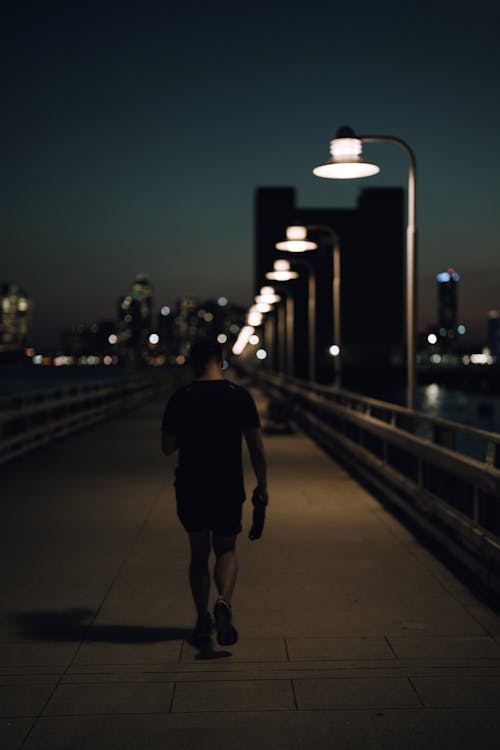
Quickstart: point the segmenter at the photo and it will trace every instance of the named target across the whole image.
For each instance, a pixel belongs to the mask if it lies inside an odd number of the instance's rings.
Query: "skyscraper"
[[[146,275],[138,274],[132,283],[128,294],[120,298],[118,302],[119,333],[120,349],[134,360],[140,360],[143,353],[147,351],[148,338],[151,331],[153,299],[153,289]]]
[[[496,358],[497,362],[500,361],[500,310],[495,310],[488,311],[488,344],[492,356]]]
[[[436,278],[437,282],[438,306],[438,328],[440,349],[445,352],[452,350],[457,336],[458,312],[457,286],[460,276],[453,268],[449,268],[446,272],[439,273]]]
[[[0,286],[0,353],[5,354],[12,354],[22,352],[27,344],[29,315],[31,306],[26,294],[18,285],[9,283],[2,283]]]

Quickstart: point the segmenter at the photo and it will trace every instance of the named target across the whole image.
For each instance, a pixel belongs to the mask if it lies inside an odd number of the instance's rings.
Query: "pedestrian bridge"
[[[270,481],[270,504],[264,536],[257,543],[247,540],[252,508],[245,504],[244,531],[239,540],[240,574],[233,605],[241,640],[227,652],[216,646],[199,651],[187,642],[195,618],[187,584],[188,552],[185,535],[176,519],[172,481],[175,457],[165,458],[158,448],[164,393],[153,400],[2,465],[2,609],[1,636],[2,748],[50,749],[85,748],[221,748],[317,748],[394,750],[404,748],[497,748],[500,731],[500,615],[451,572],[346,469],[295,426],[292,431],[265,435]],[[263,415],[273,383],[254,394]],[[254,483],[246,462],[247,490]]]

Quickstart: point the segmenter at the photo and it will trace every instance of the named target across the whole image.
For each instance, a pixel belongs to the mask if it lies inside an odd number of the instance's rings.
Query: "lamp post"
[[[362,143],[386,142],[396,144],[404,150],[409,159],[408,194],[408,208],[406,242],[406,339],[407,361],[407,407],[413,410],[415,406],[416,374],[416,321],[417,315],[416,292],[416,264],[416,161],[413,151],[407,143],[399,138],[391,136],[372,136],[368,135],[356,136],[351,127],[343,127],[338,130],[335,138],[330,143],[331,160],[313,169],[313,173],[320,177],[335,179],[349,179],[365,177],[377,174],[380,170],[379,166],[361,159]]]
[[[334,384],[339,387],[341,383],[341,359],[339,355],[341,354],[341,313],[340,309],[341,293],[340,275],[341,269],[340,247],[337,233],[331,227],[324,225],[307,225],[307,232],[316,232],[327,236],[333,249],[332,287],[333,321],[333,345],[330,349],[330,352],[335,351],[334,358]]]
[[[294,372],[294,351],[293,347],[294,341],[294,300],[293,295],[290,290],[285,289],[284,312],[285,317],[282,327],[282,336],[283,342],[286,338],[286,356],[282,357],[287,367],[283,367],[284,372],[286,368],[287,373],[293,376]],[[298,278],[299,274],[290,269],[290,263],[286,260],[275,260],[273,266],[273,270],[265,274],[266,279],[272,280],[281,284]]]
[[[309,341],[308,352],[309,356],[308,365],[308,377],[311,382],[315,382],[316,378],[316,274],[311,264],[307,263],[308,273],[308,335]],[[282,251],[300,253],[315,250],[319,247],[316,243],[306,240],[307,231],[305,227],[301,226],[290,226],[286,228],[286,240],[275,244],[276,249]]]
[[[260,308],[264,313],[264,306],[267,307],[266,312],[273,312],[273,305],[281,300],[280,296],[276,294],[274,288],[270,286],[265,286],[260,289],[260,293],[255,298],[256,308]],[[266,341],[268,345],[269,354],[268,365],[272,370],[271,360],[272,356],[273,365],[276,359],[276,347],[275,322],[270,314],[266,319],[264,330]],[[279,369],[280,352],[277,352],[278,356],[278,367]]]
[[[338,352],[334,358],[334,385],[340,385],[341,365],[339,354],[341,342],[340,309],[340,248],[337,234],[331,227],[324,225],[308,225],[306,226],[293,226],[287,227],[286,232],[287,240],[275,244],[277,250],[292,252],[303,252],[319,248],[317,243],[307,240],[308,232],[314,232],[326,235],[333,249],[332,288],[333,314],[333,330],[334,346]],[[316,325],[315,320],[316,298],[316,278],[310,267],[309,274],[308,313],[309,331],[309,380],[315,381],[316,347]]]

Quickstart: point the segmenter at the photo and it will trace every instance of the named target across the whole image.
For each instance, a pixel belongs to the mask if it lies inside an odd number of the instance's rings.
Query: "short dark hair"
[[[223,361],[223,346],[214,339],[205,338],[198,340],[191,345],[189,356],[189,362],[197,377],[203,375],[207,368],[208,364],[212,361],[218,363]]]

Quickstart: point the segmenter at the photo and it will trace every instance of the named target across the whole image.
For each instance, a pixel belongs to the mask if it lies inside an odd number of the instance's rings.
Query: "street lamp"
[[[294,355],[293,349],[294,321],[294,298],[292,292],[288,289],[284,289],[285,298],[284,302],[285,308],[284,315],[286,320],[282,321],[281,334],[283,344],[285,339],[284,331],[286,331],[286,357],[283,357],[287,364],[287,370],[289,375],[294,375],[294,369],[293,361]],[[289,261],[282,259],[273,262],[273,270],[265,274],[266,279],[272,280],[279,283],[283,283],[298,278],[299,274],[291,270]]]
[[[308,225],[306,226],[291,226],[286,229],[286,240],[275,244],[275,248],[282,251],[295,252],[302,252],[318,249],[318,244],[307,239],[308,232],[316,232],[327,236],[333,250],[332,261],[333,259],[332,278],[333,287],[332,291],[333,309],[333,334],[335,345],[339,347],[341,342],[340,313],[340,248],[337,234],[331,227],[324,225]],[[316,356],[315,352],[316,332],[315,316],[316,304],[316,280],[315,275],[309,266],[308,320],[309,324],[309,378],[313,383],[315,379],[315,372]],[[334,361],[335,375],[335,384],[340,386],[340,357],[336,356]]]
[[[305,263],[308,271],[308,335],[309,341],[308,352],[309,356],[308,367],[308,377],[310,382],[314,382],[316,378],[315,368],[316,360],[316,351],[315,341],[316,325],[315,321],[316,313],[316,277],[314,267],[309,263]],[[315,250],[318,248],[317,243],[306,241],[307,229],[302,226],[290,226],[286,228],[286,240],[275,244],[276,249],[282,251],[298,253]]]
[[[351,127],[342,127],[337,131],[336,138],[331,141],[330,146],[331,157],[329,161],[313,169],[313,173],[320,177],[335,179],[354,179],[373,175],[381,171],[377,165],[364,161],[361,157],[362,143],[383,142],[394,143],[403,149],[409,158],[408,197],[408,220],[406,238],[406,335],[407,357],[407,407],[413,410],[415,406],[416,364],[416,203],[416,163],[414,153],[407,143],[401,139],[391,136],[356,136]]]

